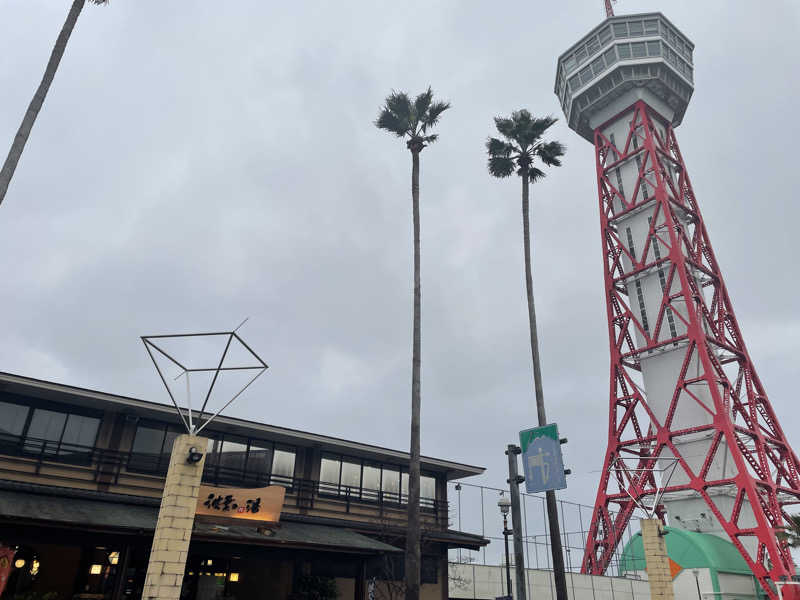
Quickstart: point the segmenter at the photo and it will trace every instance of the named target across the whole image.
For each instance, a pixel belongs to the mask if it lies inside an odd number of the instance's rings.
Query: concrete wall
[[[449,598],[454,599],[492,600],[506,594],[505,581],[505,567],[449,563]],[[567,591],[571,600],[650,600],[649,586],[647,582],[615,577],[592,576],[575,573],[567,573]],[[528,600],[555,600],[555,588],[551,571],[527,569]]]

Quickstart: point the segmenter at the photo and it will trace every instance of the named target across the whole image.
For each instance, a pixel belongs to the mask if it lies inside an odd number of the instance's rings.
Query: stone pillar
[[[173,600],[179,598],[183,580],[204,464],[208,439],[196,436],[184,434],[177,437],[174,442],[165,483],[142,596],[143,600]],[[186,462],[191,446],[203,453],[202,459],[195,463]]]
[[[651,519],[642,519],[640,523],[647,571],[650,588],[650,600],[674,600],[673,581],[661,521],[655,517]]]

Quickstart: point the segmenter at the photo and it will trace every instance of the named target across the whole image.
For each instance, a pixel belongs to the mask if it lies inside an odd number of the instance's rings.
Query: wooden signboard
[[[196,510],[196,516],[211,517],[215,520],[226,520],[247,521],[263,523],[278,523],[285,496],[285,488],[281,486],[272,486],[261,488],[225,488],[201,485]]]

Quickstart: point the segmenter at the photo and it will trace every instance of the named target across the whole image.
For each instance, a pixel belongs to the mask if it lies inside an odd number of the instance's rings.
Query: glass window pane
[[[100,422],[98,418],[72,414],[68,417],[62,440],[62,445],[67,444],[72,444],[85,447],[93,447],[95,443]]]
[[[136,431],[129,464],[129,468],[136,470],[153,471],[157,470],[164,437],[165,429],[163,426],[159,427],[155,427],[144,425],[138,425]]]
[[[342,461],[341,478],[341,493],[346,494],[348,493],[352,496],[359,496],[361,479],[361,465],[362,464],[350,461]]]
[[[627,59],[631,57],[630,44],[619,44],[617,48],[620,59]]]
[[[607,65],[611,65],[616,62],[617,59],[615,50],[612,46],[612,48],[608,50],[604,53],[604,58]]]
[[[384,501],[393,502],[399,502],[400,480],[399,470],[384,467],[382,470],[382,489]]]
[[[426,476],[422,475],[420,481],[420,494],[421,498],[431,499],[432,500],[436,498],[436,481],[434,477]]]
[[[247,443],[245,439],[225,436],[222,445],[218,460],[218,480],[222,483],[230,483],[235,484],[241,481],[245,463],[247,456]]]
[[[409,492],[409,473],[405,472],[401,474],[401,503],[405,504],[408,502]]]
[[[612,34],[610,29],[611,28],[607,27],[599,32],[600,44],[604,45],[612,38]]]
[[[32,419],[26,435],[25,450],[36,452],[42,451],[46,454],[55,454],[62,434],[67,415],[63,413],[36,408],[34,410]]]
[[[627,23],[616,23],[613,25],[614,35],[616,37],[621,38],[627,37],[628,32],[627,31]]]
[[[647,42],[647,50],[649,56],[660,56],[660,42],[656,41]]]
[[[362,499],[377,500],[380,487],[381,469],[377,466],[369,465],[365,464],[363,467],[362,476]]]
[[[588,56],[585,48],[581,48],[575,53],[575,57],[578,65],[582,63],[587,60]]]
[[[249,483],[256,485],[266,484],[269,479],[273,458],[272,444],[255,440],[251,440],[248,455],[245,474],[245,480]]]
[[[161,472],[165,472],[168,470],[172,448],[174,441],[182,432],[176,429],[170,428],[167,429],[164,439],[159,465],[158,467]]]
[[[321,461],[320,478],[320,492],[334,493],[338,493],[338,488],[341,464],[338,458],[330,456],[323,456]]]
[[[643,35],[643,27],[641,21],[630,21],[629,24],[630,32],[631,36],[639,36]]]
[[[217,438],[210,437],[208,441],[204,466],[203,481],[209,483],[216,484],[217,468],[218,459],[222,444],[222,440]]]
[[[4,402],[0,402],[0,441],[11,440],[22,435],[24,427],[29,411],[29,407],[17,404]]]
[[[602,56],[595,59],[592,63],[592,69],[595,75],[599,74],[604,70],[605,66]]]
[[[65,428],[59,453],[63,456],[69,455],[73,456],[77,455],[87,457],[91,452],[96,441],[100,420],[96,418],[81,415],[69,414]]]
[[[640,58],[646,56],[646,52],[645,45],[643,42],[631,43],[632,55],[636,58]]]
[[[645,30],[648,34],[651,33],[658,33],[658,20],[645,20],[644,25]]]
[[[271,484],[282,485],[287,487],[291,487],[293,483],[295,464],[295,452],[291,450],[275,448],[272,466],[272,473]]]
[[[571,72],[576,68],[577,64],[574,56],[571,56],[566,59],[565,63],[565,67],[567,72]]]
[[[587,41],[587,49],[590,56],[596,53],[600,49],[600,45],[597,38],[593,37]]]

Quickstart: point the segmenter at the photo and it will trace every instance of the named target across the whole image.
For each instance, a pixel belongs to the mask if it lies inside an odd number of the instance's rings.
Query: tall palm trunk
[[[523,167],[522,180],[522,205],[525,271],[531,349],[533,365],[536,406],[539,426],[547,425],[547,421],[544,404],[537,328],[532,279],[530,232],[529,215],[529,172],[527,167]],[[555,492],[551,490],[546,492],[546,500],[550,534],[553,551],[553,562],[557,600],[567,600],[567,595],[566,580],[565,580],[560,528],[558,520],[557,501]]]
[[[420,516],[420,419],[421,397],[421,291],[420,268],[420,226],[419,203],[419,150],[412,149],[412,189],[414,248],[414,287],[413,310],[412,386],[410,450],[408,516],[405,562],[406,600],[419,600],[420,590],[421,531]]]
[[[74,0],[52,51],[43,77],[30,103],[15,137],[7,157],[0,172],[0,205],[2,203],[35,121],[42,106],[65,50],[69,39],[86,0]]]

